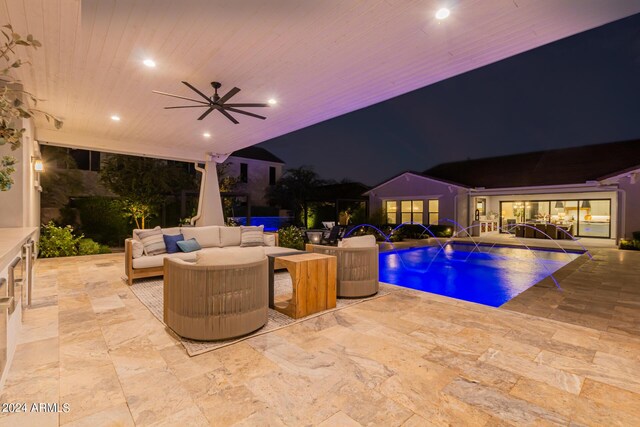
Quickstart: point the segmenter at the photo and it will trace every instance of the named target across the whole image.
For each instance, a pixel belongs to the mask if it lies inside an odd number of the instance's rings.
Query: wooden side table
[[[335,256],[311,253],[304,253],[297,255],[291,255],[280,257],[275,256],[274,265],[275,269],[283,268],[287,269],[292,279],[292,296],[290,300],[275,302],[273,308],[282,313],[296,319],[336,307],[336,288],[337,262]]]

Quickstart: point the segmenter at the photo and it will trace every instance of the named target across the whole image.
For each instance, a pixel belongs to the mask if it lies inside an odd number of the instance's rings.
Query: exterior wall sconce
[[[34,161],[34,171],[39,173],[44,172],[44,164],[42,160],[42,159],[35,158]]]

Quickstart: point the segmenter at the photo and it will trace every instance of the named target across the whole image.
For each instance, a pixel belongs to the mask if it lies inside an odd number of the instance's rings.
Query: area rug
[[[369,300],[381,297],[389,293],[382,290],[372,297],[357,299],[337,299],[336,308],[328,310],[299,319],[293,319],[273,309],[268,309],[268,322],[264,327],[248,335],[228,340],[212,341],[207,342],[190,340],[178,336],[167,327],[172,336],[181,342],[189,356],[194,356],[211,351],[260,335],[271,332],[334,311],[342,309]],[[137,280],[130,288],[143,305],[163,324],[163,279]],[[275,296],[290,294],[292,286],[290,275],[286,272],[277,272],[274,277],[274,292]]]

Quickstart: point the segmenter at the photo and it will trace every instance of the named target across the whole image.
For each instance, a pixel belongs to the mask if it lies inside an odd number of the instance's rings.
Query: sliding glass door
[[[502,232],[507,232],[517,224],[525,224],[548,223],[561,227],[572,235],[587,237],[610,238],[611,234],[611,199],[579,199],[577,200],[524,200],[500,202],[500,225]]]

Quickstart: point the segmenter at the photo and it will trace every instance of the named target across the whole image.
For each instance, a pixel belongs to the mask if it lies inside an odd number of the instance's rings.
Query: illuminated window
[[[405,200],[401,202],[401,223],[416,223],[421,224],[423,223],[424,203],[422,200]]]
[[[397,202],[395,201],[386,201],[385,212],[386,210],[387,222],[389,224],[396,224],[397,222]]]
[[[428,209],[429,213],[428,218],[430,226],[432,224],[437,225],[439,221],[439,201],[437,200],[429,200],[428,205]]]

